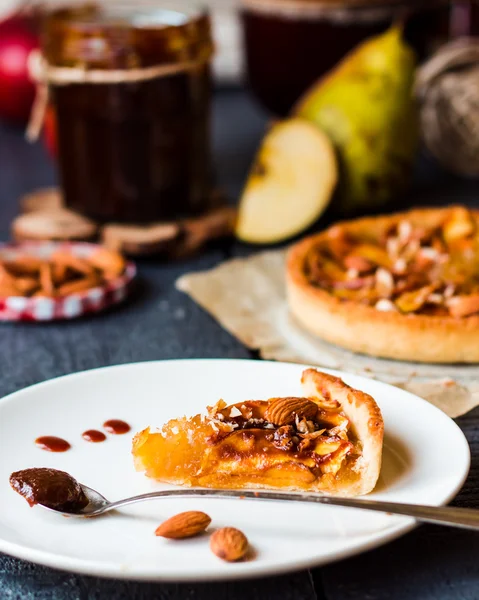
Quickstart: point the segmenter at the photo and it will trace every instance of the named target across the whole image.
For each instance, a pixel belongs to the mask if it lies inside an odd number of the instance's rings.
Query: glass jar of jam
[[[265,107],[274,113],[281,115],[287,114],[299,97],[320,77],[331,69],[351,50],[366,38],[383,32],[399,19],[405,21],[405,35],[421,59],[430,54],[439,44],[448,39],[449,15],[450,8],[447,0],[408,0],[384,2],[377,0],[242,0],[242,17],[249,84],[253,92]]]
[[[60,177],[66,203],[71,208],[101,222],[115,221],[141,223],[172,219],[202,212],[207,209],[211,190],[210,139],[209,133],[211,89],[210,62],[213,51],[209,15],[186,0],[130,1],[110,0],[98,5],[91,4],[53,10],[44,17],[42,47],[50,96],[57,117]]]

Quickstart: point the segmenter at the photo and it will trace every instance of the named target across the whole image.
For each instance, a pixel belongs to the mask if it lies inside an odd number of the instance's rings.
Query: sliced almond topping
[[[455,286],[451,284],[450,284],[445,287],[443,294],[445,298],[450,298],[454,295],[455,291]]]
[[[398,258],[395,262],[392,269],[393,273],[399,275],[405,274],[407,270],[407,263],[405,259],[403,258]]]
[[[431,293],[427,298],[427,302],[432,304],[436,304],[440,305],[444,303],[444,298],[442,294],[436,293]]]
[[[235,406],[233,406],[230,410],[229,418],[233,418],[242,416],[242,414],[240,410]]]
[[[385,297],[390,297],[394,290],[394,279],[390,271],[383,268],[378,268],[376,272],[376,290],[379,295]]]
[[[399,253],[400,249],[402,245],[397,237],[389,237],[386,241],[386,249],[388,254],[392,257],[397,257]]]
[[[268,407],[265,412],[265,419],[271,423],[280,426],[290,424],[294,422],[296,417],[308,419],[314,418],[318,412],[318,408],[317,404],[306,398],[288,397],[283,398],[276,398],[269,400]]]
[[[416,239],[411,239],[404,247],[401,252],[401,257],[407,261],[414,259],[419,251],[420,247],[420,242]]]
[[[418,252],[420,256],[429,260],[434,261],[439,257],[439,253],[436,248],[430,247],[421,247]]]
[[[382,298],[384,299],[379,299],[375,305],[376,309],[383,312],[397,312],[397,309],[395,305],[391,300]]]
[[[407,242],[410,240],[413,230],[411,223],[408,221],[401,221],[398,226],[398,237],[401,242]]]
[[[221,399],[213,406],[208,406],[207,408],[208,416],[211,418],[215,418],[218,412],[222,410],[227,406],[226,402],[222,399]]]

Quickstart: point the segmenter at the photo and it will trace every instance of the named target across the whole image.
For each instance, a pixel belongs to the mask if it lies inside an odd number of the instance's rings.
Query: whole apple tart
[[[327,341],[354,351],[380,357],[430,363],[479,363],[479,213],[458,205],[445,208],[421,209],[385,216],[365,218],[339,223],[316,235],[307,238],[294,245],[288,255],[286,272],[288,302],[292,315],[305,329]]]

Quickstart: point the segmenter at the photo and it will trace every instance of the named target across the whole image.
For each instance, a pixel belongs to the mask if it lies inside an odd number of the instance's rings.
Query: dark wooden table
[[[165,599],[213,600],[247,598],[251,600],[354,600],[358,599],[377,600],[477,600],[479,596],[479,534],[429,526],[422,526],[404,537],[381,548],[320,569],[247,582],[192,585],[169,585],[112,581],[64,573],[0,555],[0,600],[41,600]],[[202,256],[181,264],[163,265],[150,261],[141,263],[140,270],[144,285],[138,297],[119,309],[104,315],[63,324],[25,325],[1,324],[0,347],[1,372],[0,396],[37,382],[68,373],[100,366],[146,360],[194,357],[227,357],[252,358],[251,354],[190,300],[174,289],[174,281],[182,273],[211,267],[228,257],[252,251],[238,245],[209,250]],[[253,153],[264,128],[266,118],[241,91],[222,91],[216,98],[214,129],[216,164],[219,180],[233,198],[237,196]],[[55,181],[54,169],[40,145],[28,146],[20,131],[0,125],[0,238],[7,239],[10,220],[17,214],[17,199],[21,194]],[[430,160],[424,159],[417,174],[415,189],[408,203],[478,202],[479,182],[456,179],[440,172]],[[471,444],[472,468],[468,481],[456,501],[459,506],[479,507],[479,409],[457,420]],[[0,439],[0,451],[7,452]]]

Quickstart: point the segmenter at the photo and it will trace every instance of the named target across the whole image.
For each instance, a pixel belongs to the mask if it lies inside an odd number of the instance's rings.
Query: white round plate
[[[63,470],[113,500],[161,488],[134,470],[130,449],[133,434],[149,425],[160,426],[172,417],[199,413],[222,397],[230,404],[245,399],[300,395],[301,365],[234,360],[181,360],[132,364],[88,371],[41,383],[13,394],[0,401],[0,551],[52,567],[93,575],[142,580],[196,581],[263,576],[324,564],[378,546],[410,530],[415,525],[412,519],[352,509],[307,504],[231,499],[163,499],[124,509],[119,513],[88,520],[61,517],[38,507],[31,508],[9,485],[10,472],[29,467],[51,467]],[[383,466],[377,490],[368,497],[384,500],[439,505],[448,502],[460,489],[468,473],[470,456],[467,442],[457,425],[437,408],[411,394],[383,383],[336,371],[348,383],[374,396],[383,412],[386,433]],[[209,551],[207,535],[183,541],[171,541],[153,536],[155,528],[166,518],[184,510],[205,510],[212,518],[212,527],[235,526],[246,533],[256,553],[254,560],[231,564],[222,562]],[[103,421],[114,418],[126,420],[133,427],[130,434],[109,437],[105,443],[93,444],[82,440],[81,433],[89,428],[101,428]],[[73,449],[60,455],[37,449],[33,440],[41,435],[56,435],[69,440]]]

